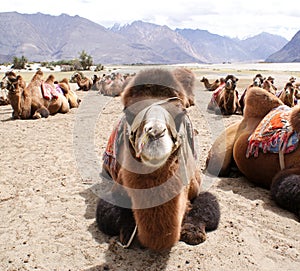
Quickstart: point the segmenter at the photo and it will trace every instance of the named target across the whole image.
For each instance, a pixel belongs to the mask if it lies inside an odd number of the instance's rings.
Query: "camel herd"
[[[1,91],[7,90],[7,100],[13,109],[12,118],[17,119],[41,118],[58,113],[67,113],[71,108],[79,106],[80,100],[77,96],[77,91],[98,91],[100,95],[121,96],[123,107],[123,113],[118,124],[113,130],[107,142],[107,146],[103,156],[103,180],[110,189],[105,189],[107,194],[97,202],[96,221],[99,229],[107,235],[119,235],[122,247],[130,247],[133,238],[143,247],[156,251],[169,249],[180,240],[192,245],[196,245],[206,240],[206,232],[217,229],[220,218],[220,208],[217,198],[209,192],[201,192],[201,173],[196,163],[197,159],[206,153],[196,153],[194,142],[196,133],[188,114],[188,108],[195,105],[195,74],[188,68],[177,68],[172,71],[160,68],[142,70],[136,74],[124,75],[117,73],[86,78],[77,72],[70,78],[78,84],[78,90],[72,92],[67,77],[58,82],[51,73],[46,79],[41,69],[35,73],[30,82],[26,83],[22,76],[11,71],[6,73],[1,83]],[[212,91],[212,96],[207,108],[209,112],[225,115],[241,114],[243,118],[224,130],[216,139],[207,155],[205,171],[218,176],[229,176],[233,166],[250,181],[269,190],[274,201],[281,207],[294,213],[300,220],[300,148],[298,144],[300,132],[300,107],[297,103],[300,92],[293,76],[281,91],[276,88],[272,76],[266,78],[257,73],[240,97],[236,88],[239,80],[235,75],[230,74],[211,83],[204,77],[200,80],[208,91]]]
[[[290,107],[295,106],[300,98],[300,83],[296,83],[296,78],[292,76],[286,84],[282,90],[278,90],[274,83],[275,79],[271,76],[267,77],[268,78],[264,77],[260,74],[256,74],[252,81],[249,85],[243,92],[240,96],[236,88],[236,82],[239,80],[233,75],[229,75],[225,78],[216,79],[213,83],[209,83],[209,81],[205,76],[200,80],[204,85],[205,89],[209,91],[213,91],[211,99],[207,107],[208,110],[216,113],[217,114],[229,115],[234,114],[243,114],[245,103],[245,99],[246,93],[254,87],[259,87],[276,96],[286,105]]]

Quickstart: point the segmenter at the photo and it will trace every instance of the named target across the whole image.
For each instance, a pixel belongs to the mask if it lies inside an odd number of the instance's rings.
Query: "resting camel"
[[[171,71],[162,69],[149,69],[140,72],[130,81],[121,96],[125,114],[111,135],[104,155],[103,174],[114,181],[113,192],[113,198],[122,198],[115,204],[109,203],[102,199],[98,201],[96,219],[99,229],[108,235],[120,235],[121,244],[127,244],[133,232],[137,232],[137,241],[143,246],[155,251],[168,250],[180,240],[192,245],[198,244],[204,241],[206,237],[205,230],[213,230],[217,228],[220,214],[218,202],[214,196],[208,192],[200,192],[201,187],[200,173],[195,164],[194,136],[191,122],[185,109],[186,103],[186,97],[182,86]],[[128,201],[128,207],[122,207],[121,202]]]
[[[77,108],[79,105],[81,101],[77,95],[71,88],[69,84],[69,82],[67,78],[63,78],[63,79],[56,84],[55,83],[56,87],[57,87],[61,88],[65,97],[67,98],[70,108]]]
[[[207,109],[213,111],[218,114],[219,112],[223,115],[231,115],[235,113],[240,109],[238,97],[238,93],[236,89],[236,82],[239,80],[233,75],[227,75],[225,79],[225,83],[215,90],[209,103]]]
[[[201,77],[203,78],[199,81],[203,83],[206,89],[206,90],[211,91],[213,91],[217,89],[220,85],[224,83],[224,78],[218,79],[217,79],[212,83],[210,83],[208,79],[205,77]]]
[[[13,119],[20,119],[39,118],[43,117],[47,118],[49,114],[62,113],[67,113],[69,110],[69,105],[67,100],[65,96],[61,94],[57,93],[53,97],[47,92],[46,99],[45,96],[46,93],[49,89],[46,90],[46,86],[43,79],[43,71],[38,70],[33,77],[29,84],[26,87],[26,83],[20,75],[16,76],[14,74],[6,75],[3,81],[9,91],[8,97],[10,101],[11,105],[13,109]],[[42,93],[42,92],[44,92],[44,97]]]
[[[291,82],[289,82],[283,87],[285,88],[276,94],[279,99],[286,105],[290,107],[296,106],[294,105],[297,104],[297,100],[296,96],[297,90]]]
[[[72,77],[73,79],[74,77],[76,81],[79,88],[78,90],[89,91],[91,88],[93,84],[92,80],[89,78],[82,78],[80,74],[79,73],[75,73]]]
[[[98,89],[100,93],[106,96],[111,96],[113,97],[120,96],[120,95],[123,90],[123,86],[124,80],[120,74],[112,78],[112,76],[111,75],[107,75],[99,81],[96,84],[96,89]]]
[[[244,118],[240,121],[230,126],[217,138],[209,152],[207,160],[207,171],[213,174],[221,176],[228,176],[232,162],[234,162],[238,168],[246,177],[249,180],[260,186],[270,189],[272,197],[278,205],[293,212],[300,218],[300,148],[297,144],[300,131],[300,106],[296,106],[291,108],[283,104],[283,102],[275,96],[261,88],[253,87],[246,97],[245,104]]]
[[[276,94],[276,91],[277,89],[273,84],[271,80],[267,80],[267,79],[263,81],[262,88],[274,95]]]
[[[246,94],[249,90],[250,88],[255,87],[262,87],[262,85],[265,79],[261,74],[256,74],[252,81],[252,83],[245,89],[240,98],[239,101],[241,111],[242,115],[243,113],[245,102],[245,98]]]
[[[180,67],[173,70],[173,73],[175,77],[181,84],[182,85],[188,100],[188,102],[187,107],[195,105],[194,96],[194,92],[193,92],[195,84],[195,80],[196,80],[194,73],[189,69]]]

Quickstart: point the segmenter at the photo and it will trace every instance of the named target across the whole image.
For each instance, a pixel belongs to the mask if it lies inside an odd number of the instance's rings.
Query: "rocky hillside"
[[[168,27],[137,21],[121,27],[116,25],[109,29],[82,17],[63,14],[56,16],[47,15],[39,13],[35,14],[22,14],[15,12],[0,13],[0,62],[11,61],[14,55],[19,57],[23,55],[31,61],[48,61],[77,58],[82,49],[92,56],[95,64],[134,64],[138,63],[149,64],[163,64],[201,62],[211,63],[243,61],[261,60],[281,49],[288,41],[281,37],[265,33],[242,41],[213,34],[203,30],[179,29],[173,30]]]
[[[282,49],[269,56],[266,60],[268,62],[300,62],[300,31],[298,31],[291,40],[291,41],[286,44]]]

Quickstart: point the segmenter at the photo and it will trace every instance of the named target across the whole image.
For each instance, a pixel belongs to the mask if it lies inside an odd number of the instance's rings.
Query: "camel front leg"
[[[279,206],[296,214],[300,221],[300,167],[297,168],[292,168],[283,170],[277,173],[274,177],[272,181],[271,188],[271,196]]]
[[[206,240],[206,231],[211,231],[217,229],[219,223],[220,217],[220,209],[219,204],[216,197],[212,194],[208,192],[203,192],[198,195],[192,202],[191,208],[186,214],[183,220],[181,231],[181,236],[180,240],[188,244],[192,245],[196,245],[201,243]]]
[[[99,230],[108,235],[113,236],[119,235],[121,244],[126,247],[129,245],[131,237],[132,237],[136,226],[135,220],[134,219],[132,210],[127,208],[123,208],[112,204],[100,198],[97,205],[96,216],[96,220]]]
[[[228,176],[230,172],[230,166],[233,160],[233,147],[237,137],[238,137],[242,127],[241,122],[238,122],[225,129],[219,136],[215,141],[212,146],[209,152],[206,162],[206,168],[207,172],[216,176]]]

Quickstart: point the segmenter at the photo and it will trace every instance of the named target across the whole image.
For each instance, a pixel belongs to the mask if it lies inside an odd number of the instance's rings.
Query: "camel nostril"
[[[164,136],[166,129],[153,129],[151,128],[149,132],[148,130],[148,135],[150,139],[155,140],[156,140]]]

